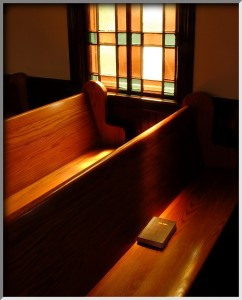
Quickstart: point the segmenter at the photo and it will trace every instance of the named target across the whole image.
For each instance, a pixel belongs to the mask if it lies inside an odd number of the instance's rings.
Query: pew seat
[[[80,174],[92,165],[99,161],[106,156],[112,152],[114,148],[100,148],[91,150],[68,163],[54,171],[36,181],[24,188],[7,198],[5,208],[5,216],[7,217],[20,210],[24,211],[30,209],[36,205],[42,200],[62,186],[77,176],[80,176]]]
[[[123,297],[128,296],[174,297],[186,296],[191,289],[192,285],[199,273],[222,232],[238,202],[238,189],[237,172],[221,169],[205,168],[197,177],[193,179],[162,213],[159,217],[176,221],[177,225],[176,231],[166,246],[163,250],[157,250],[142,246],[135,242],[131,247],[113,267],[87,295],[92,297],[103,296]]]

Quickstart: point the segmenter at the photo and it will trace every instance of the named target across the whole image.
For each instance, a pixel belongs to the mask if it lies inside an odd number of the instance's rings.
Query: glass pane
[[[100,44],[115,44],[116,40],[115,39],[115,33],[99,33],[99,40]]]
[[[118,33],[118,45],[126,45],[127,43],[127,34],[125,33]]]
[[[89,7],[89,31],[97,31],[96,20],[96,5],[92,4],[90,4]]]
[[[175,38],[175,34],[165,34],[165,46],[173,46],[174,48],[176,40]]]
[[[163,32],[163,5],[161,4],[144,4],[143,7],[143,31],[146,32]]]
[[[132,4],[131,7],[131,30],[132,32],[136,31],[140,32],[141,30],[141,5],[139,4]]]
[[[176,28],[176,5],[174,4],[165,4],[165,31],[171,32],[175,32]]]
[[[115,31],[115,4],[100,4],[98,5],[99,11],[99,31]]]
[[[175,87],[174,83],[168,82],[164,82],[164,94],[167,95],[174,95]]]
[[[119,58],[118,62],[119,66],[118,75],[124,77],[128,76],[127,75],[127,48],[124,46],[120,46],[118,49],[118,58]]]
[[[97,33],[89,33],[89,43],[93,44],[97,44]]]
[[[102,75],[100,79],[103,84],[107,87],[112,88],[116,90],[117,86],[116,85],[116,77],[103,76]]]
[[[165,51],[164,56],[165,54],[165,67],[164,78],[168,80],[174,80],[175,78],[175,49],[167,49],[166,47]]]
[[[103,75],[107,75],[116,76],[116,47],[114,46],[105,46],[101,45],[100,48],[100,74]]]
[[[131,47],[131,65],[132,63],[131,70],[131,75],[132,77],[141,78],[141,47]]]
[[[162,86],[161,82],[157,81],[152,81],[144,80],[143,83],[143,91],[146,92],[158,93],[160,94],[162,90]]]
[[[162,34],[150,34],[146,33],[145,35],[144,33],[144,45],[153,45],[162,46]]]
[[[131,39],[131,44],[134,45],[141,45],[141,34],[133,33],[132,32]]]
[[[89,57],[90,61],[89,65],[90,69],[90,73],[98,73],[98,65],[97,50],[97,46],[90,45],[89,48],[89,53],[90,53]]]
[[[141,90],[141,80],[137,79],[132,79],[131,82],[131,87],[132,91],[140,92]]]
[[[143,50],[143,79],[163,81],[162,80],[162,65],[163,58],[162,60],[163,55],[162,51],[162,47],[144,47]]]
[[[122,90],[127,90],[127,78],[119,78],[118,83],[119,81],[119,89]]]
[[[92,74],[90,77],[91,80],[95,80],[95,81],[99,80],[98,77],[98,75],[96,75]]]
[[[118,4],[117,7],[118,22],[118,26],[117,27],[118,31],[126,31],[126,5],[124,4]]]

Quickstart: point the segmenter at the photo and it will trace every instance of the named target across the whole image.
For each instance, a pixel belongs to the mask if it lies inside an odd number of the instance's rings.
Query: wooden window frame
[[[193,90],[193,74],[194,52],[195,19],[195,4],[178,4],[177,7],[178,12],[177,17],[177,42],[178,48],[177,65],[178,67],[176,81],[176,85],[175,100],[177,103],[181,103],[182,99]],[[76,89],[80,90],[85,82],[89,79],[88,74],[88,52],[87,48],[88,40],[87,15],[87,4],[67,4],[69,48],[70,70],[71,82]]]

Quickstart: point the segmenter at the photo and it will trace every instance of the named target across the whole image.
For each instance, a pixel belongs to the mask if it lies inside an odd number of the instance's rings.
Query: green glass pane
[[[89,33],[89,43],[93,44],[97,44],[97,33]]]
[[[126,33],[118,33],[118,45],[126,45],[127,43]]]
[[[98,75],[94,75],[92,74],[91,76],[91,80],[98,80]]]
[[[165,46],[175,46],[176,38],[175,39],[175,34],[165,34]]]
[[[140,92],[141,90],[141,80],[137,79],[132,79],[131,83],[132,87],[131,85],[132,91],[135,91]]]
[[[170,82],[164,82],[164,94],[167,95],[174,95],[175,89],[175,84]]]
[[[141,45],[141,34],[139,34],[133,33],[131,36],[131,44],[134,45]]]
[[[118,81],[119,89],[122,90],[127,90],[127,79],[125,78],[119,78]]]

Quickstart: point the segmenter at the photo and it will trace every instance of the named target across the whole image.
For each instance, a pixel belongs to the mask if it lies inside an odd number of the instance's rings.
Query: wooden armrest
[[[168,244],[163,251],[146,248],[135,243],[126,253],[90,292],[88,296],[183,296],[187,293],[204,262],[209,254],[238,201],[238,183],[234,179],[237,175],[233,173],[216,172],[210,170],[203,173],[182,192],[168,207],[161,215],[161,217],[177,221],[177,229]]]

